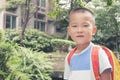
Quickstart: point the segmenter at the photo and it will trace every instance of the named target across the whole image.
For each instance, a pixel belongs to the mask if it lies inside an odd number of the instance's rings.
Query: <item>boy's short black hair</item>
[[[93,12],[89,9],[82,7],[77,8],[73,9],[70,11],[69,18],[73,12],[74,13],[78,12],[79,14],[79,12],[83,13],[88,12],[93,16],[93,23],[95,26],[95,16]]]
[[[71,10],[70,14],[76,12],[86,12],[86,11],[90,13],[94,16],[94,13],[90,10],[86,8],[80,7],[78,8],[74,8],[76,9]]]

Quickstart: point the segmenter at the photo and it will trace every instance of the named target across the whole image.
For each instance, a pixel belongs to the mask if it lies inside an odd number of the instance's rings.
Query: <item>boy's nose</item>
[[[81,27],[78,27],[77,32],[82,32],[83,31]]]

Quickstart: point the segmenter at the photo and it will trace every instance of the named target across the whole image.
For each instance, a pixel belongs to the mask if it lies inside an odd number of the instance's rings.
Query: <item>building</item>
[[[27,25],[27,28],[34,28],[39,30],[45,32],[52,34],[56,32],[56,28],[53,23],[54,23],[54,19],[51,19],[46,16],[47,13],[52,9],[54,8],[51,6],[51,2],[54,0],[39,0],[39,3],[35,2],[38,0],[33,0],[33,4],[35,4],[35,6],[39,7],[39,9],[30,19]],[[20,29],[22,25],[22,23],[21,19],[23,15],[22,11],[24,7],[23,6],[19,6],[16,8],[12,8],[8,10],[4,9],[5,5],[6,5],[6,1],[8,0],[0,0],[0,8],[4,8],[3,9],[0,9],[0,29],[8,29],[6,28],[14,29],[12,28]]]

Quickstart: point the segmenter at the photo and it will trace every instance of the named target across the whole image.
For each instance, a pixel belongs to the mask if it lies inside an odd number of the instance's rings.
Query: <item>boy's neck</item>
[[[78,44],[77,47],[77,51],[76,49],[75,53],[79,53],[85,49],[90,45],[90,42],[83,45],[84,44]]]

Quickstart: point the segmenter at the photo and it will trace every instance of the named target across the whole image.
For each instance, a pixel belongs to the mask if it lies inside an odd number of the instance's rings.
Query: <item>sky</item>
[[[70,0],[60,0],[60,3],[64,5],[61,5],[65,8],[71,7],[70,6]]]

